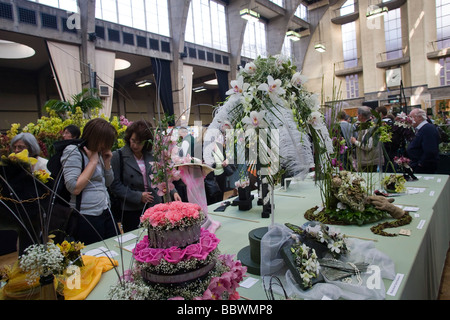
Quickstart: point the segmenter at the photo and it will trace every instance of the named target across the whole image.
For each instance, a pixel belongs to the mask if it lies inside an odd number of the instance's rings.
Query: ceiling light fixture
[[[316,43],[314,47],[316,51],[321,52],[319,53],[324,53],[326,50],[326,48],[323,42],[322,43],[321,34],[321,23],[319,20],[318,29],[319,41],[317,42]]]
[[[141,88],[143,87],[150,86],[152,84],[151,81],[147,80],[142,80],[140,81],[139,81],[135,83],[136,85],[137,86]]]
[[[199,87],[193,88],[193,91],[196,93],[208,90],[204,87],[202,86]]]
[[[132,65],[131,64],[129,61],[122,59],[115,59],[115,71],[123,70],[128,68]]]
[[[260,17],[260,14],[250,9],[247,8],[245,9],[240,10],[240,17],[244,19],[253,22],[255,22],[259,21]]]
[[[209,85],[218,85],[218,81],[217,79],[213,79],[211,80],[205,81],[204,84]]]
[[[297,32],[293,30],[289,30],[286,34],[286,37],[291,40],[294,41],[299,41],[301,39],[301,35]]]
[[[326,52],[326,48],[324,44],[319,43],[317,44],[316,44],[314,48],[315,48],[315,50],[321,53]]]
[[[375,5],[374,5],[367,7],[366,18],[369,19],[374,19],[378,17],[385,16],[388,12],[388,8],[386,7],[379,7]]]
[[[18,43],[4,40],[0,40],[0,58],[3,59],[22,59],[31,57],[35,55],[35,50],[28,46]]]

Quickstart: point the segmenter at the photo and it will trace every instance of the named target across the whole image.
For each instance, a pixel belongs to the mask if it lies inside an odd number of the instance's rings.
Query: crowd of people
[[[374,117],[370,108],[366,106],[360,106],[357,111],[357,120],[353,123],[351,118],[344,111],[340,111],[337,115],[337,119],[339,123],[341,136],[345,139],[348,150],[340,157],[343,167],[352,169],[360,172],[375,172],[379,171],[388,172],[398,171],[399,169],[395,162],[395,158],[405,157],[410,160],[409,165],[415,173],[423,173],[432,174],[437,172],[439,161],[439,146],[441,139],[438,129],[428,118],[425,110],[418,108],[412,109],[408,116],[411,122],[412,128],[407,130],[411,131],[411,135],[405,134],[404,130],[395,130],[396,123],[394,114],[389,113],[385,106],[377,107],[375,111],[379,114],[382,124],[390,127],[389,131],[392,134],[391,141],[381,142],[376,139],[373,128],[373,122],[378,121],[378,117]]]
[[[69,205],[78,209],[83,218],[78,220],[77,230],[73,237],[87,245],[118,234],[118,221],[125,232],[139,228],[139,218],[146,209],[164,201],[151,184],[152,164],[155,160],[152,152],[153,128],[149,122],[142,120],[136,121],[129,125],[125,133],[125,146],[112,152],[112,148],[117,136],[117,130],[107,121],[100,118],[89,120],[82,132],[75,126],[70,126],[64,129],[62,136],[65,142],[60,159],[65,188],[70,192]],[[404,136],[394,137],[390,143],[384,143],[384,147],[380,148],[370,129],[375,120],[369,107],[359,107],[355,123],[343,110],[337,114],[340,132],[347,145],[347,151],[340,156],[344,168],[362,172],[389,171],[388,163],[392,163],[395,156],[403,156],[410,159],[410,165],[415,173],[435,173],[438,167],[440,138],[436,127],[428,122],[426,112],[421,109],[413,109],[409,114],[415,134],[411,141],[406,141]],[[224,133],[221,138],[213,142],[210,158],[213,171],[204,177],[205,188],[208,205],[222,200],[227,189],[227,178],[235,169],[229,162],[224,151],[225,139]],[[40,157],[40,149],[36,138],[28,133],[20,133],[11,140],[11,152],[17,153],[27,148],[30,156],[38,159],[34,169],[44,169],[51,171],[52,166],[47,166],[47,160]],[[203,146],[189,132],[185,126],[179,129],[179,158],[201,154],[196,149]],[[187,201],[185,194],[185,186],[181,181],[170,193],[172,200]],[[395,123],[392,115],[388,113],[384,106],[376,109],[380,114],[380,119],[387,125],[393,127]],[[121,209],[119,215],[113,215],[111,209],[111,197],[118,198],[119,204],[113,204]],[[199,133],[202,138],[206,130]],[[403,149],[397,141],[402,141]]]

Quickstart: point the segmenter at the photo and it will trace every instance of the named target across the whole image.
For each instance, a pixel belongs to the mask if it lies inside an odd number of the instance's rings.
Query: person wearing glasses
[[[416,108],[410,112],[409,116],[413,121],[412,126],[415,128],[416,134],[413,140],[408,144],[406,152],[409,159],[411,160],[410,165],[414,172],[414,173],[435,174],[438,167],[439,161],[439,146],[440,138],[436,126],[428,122],[426,111],[422,109]]]
[[[39,170],[44,170],[50,173],[47,167],[48,160],[40,156],[41,152],[41,149],[37,140],[33,134],[26,132],[22,132],[13,137],[10,143],[11,152],[16,154],[21,152],[26,149],[28,150],[28,156],[33,157],[37,159],[37,163],[32,166],[32,172]]]

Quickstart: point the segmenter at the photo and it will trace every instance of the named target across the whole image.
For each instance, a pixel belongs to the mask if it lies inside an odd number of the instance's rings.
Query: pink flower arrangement
[[[394,157],[394,162],[400,166],[401,167],[409,168],[410,159],[402,156],[400,157]]]
[[[124,126],[128,126],[132,124],[134,122],[129,121],[126,117],[125,119],[125,116],[121,115],[119,119],[120,120],[120,124]]]
[[[138,243],[133,251],[134,257],[137,261],[149,264],[156,266],[160,264],[163,259],[168,262],[174,264],[191,259],[205,260],[210,253],[217,248],[218,244],[220,241],[215,235],[204,229],[202,229],[200,238],[198,243],[189,245],[183,249],[174,246],[166,249],[158,248],[149,248],[148,236],[146,236]]]
[[[239,284],[243,279],[247,270],[247,268],[243,266],[239,260],[234,260],[234,255],[220,255],[218,258],[226,265],[229,271],[225,272],[219,277],[214,277],[212,278],[208,287],[205,291],[202,296],[194,298],[194,300],[221,300],[225,299],[234,300],[238,300],[240,297],[239,293],[235,290],[240,286]],[[170,299],[171,300],[184,300],[183,297],[178,296]]]
[[[247,270],[247,268],[243,266],[239,260],[234,260],[234,255],[220,255],[219,258],[230,270],[224,273],[220,277],[216,277],[212,278],[210,283],[207,289],[204,293],[202,297],[195,298],[198,300],[220,300],[224,299],[235,300],[239,299],[239,294],[236,290],[239,286],[239,282],[242,281]]]
[[[140,219],[144,226],[149,227],[170,227],[179,226],[190,221],[194,220],[198,220],[202,218],[201,211],[201,207],[197,204],[178,201],[172,202],[159,204],[146,210]]]

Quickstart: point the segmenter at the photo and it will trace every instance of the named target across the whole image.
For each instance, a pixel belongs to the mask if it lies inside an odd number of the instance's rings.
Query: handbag
[[[223,167],[223,169],[225,173],[226,176],[230,176],[233,175],[236,170],[236,168],[231,164],[226,165],[228,166]]]
[[[211,172],[205,177],[204,181],[205,187],[205,191],[207,195],[212,196],[217,195],[215,194],[221,193],[221,190],[219,186],[214,177],[213,172]]]

